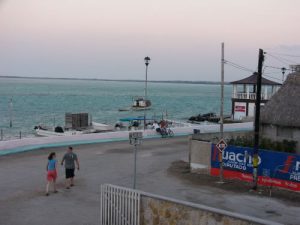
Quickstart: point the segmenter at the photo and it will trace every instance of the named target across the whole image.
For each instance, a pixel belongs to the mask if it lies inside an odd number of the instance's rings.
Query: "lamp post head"
[[[151,58],[150,60],[150,56],[149,58],[148,56],[144,58],[145,64],[147,67],[149,65]]]
[[[284,67],[282,67],[281,70],[283,75],[284,75],[287,69]]]

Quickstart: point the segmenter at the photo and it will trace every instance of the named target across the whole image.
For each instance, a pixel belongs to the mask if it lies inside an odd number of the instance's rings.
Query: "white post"
[[[268,86],[266,84],[265,87],[264,86],[265,90],[264,96],[265,95],[263,99],[267,99],[265,100],[269,99],[268,96]]]
[[[250,99],[250,90],[249,85],[246,85],[246,95],[247,97],[245,98]]]
[[[136,166],[137,162],[137,143],[135,143],[134,146],[134,178],[133,185],[133,189],[136,189],[136,178],[137,164]],[[136,139],[135,142],[137,141]]]
[[[233,98],[236,98],[237,96],[237,84],[234,84],[233,87]]]

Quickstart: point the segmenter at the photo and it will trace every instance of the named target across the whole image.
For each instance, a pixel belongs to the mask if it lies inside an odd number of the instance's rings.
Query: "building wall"
[[[263,124],[262,126],[261,124],[262,137],[272,139],[270,140],[276,141],[291,140],[297,141],[297,144],[296,149],[298,154],[300,154],[300,128],[286,127],[281,127],[274,125],[267,124]]]

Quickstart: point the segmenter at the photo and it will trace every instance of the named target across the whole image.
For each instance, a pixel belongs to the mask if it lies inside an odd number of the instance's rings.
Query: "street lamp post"
[[[144,99],[146,105],[147,103],[146,104],[147,99],[147,80],[148,66],[150,62],[151,58],[150,60],[150,57],[146,56],[144,59],[146,67],[146,71],[145,84],[145,94]],[[144,131],[146,128],[146,106],[145,104],[144,111]]]
[[[284,76],[287,69],[284,67],[281,68],[282,74],[282,82],[284,82]]]

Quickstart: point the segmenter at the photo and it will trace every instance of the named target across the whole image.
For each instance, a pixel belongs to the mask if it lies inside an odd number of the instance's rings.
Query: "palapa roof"
[[[286,80],[282,86],[271,98],[261,110],[260,122],[263,124],[270,124],[289,127],[300,127],[300,72],[296,72],[288,75]]]
[[[258,73],[256,72],[255,71],[252,75],[246,78],[236,81],[230,82],[232,84],[257,84],[257,77]],[[267,79],[262,77],[262,85],[281,85],[281,84]]]

